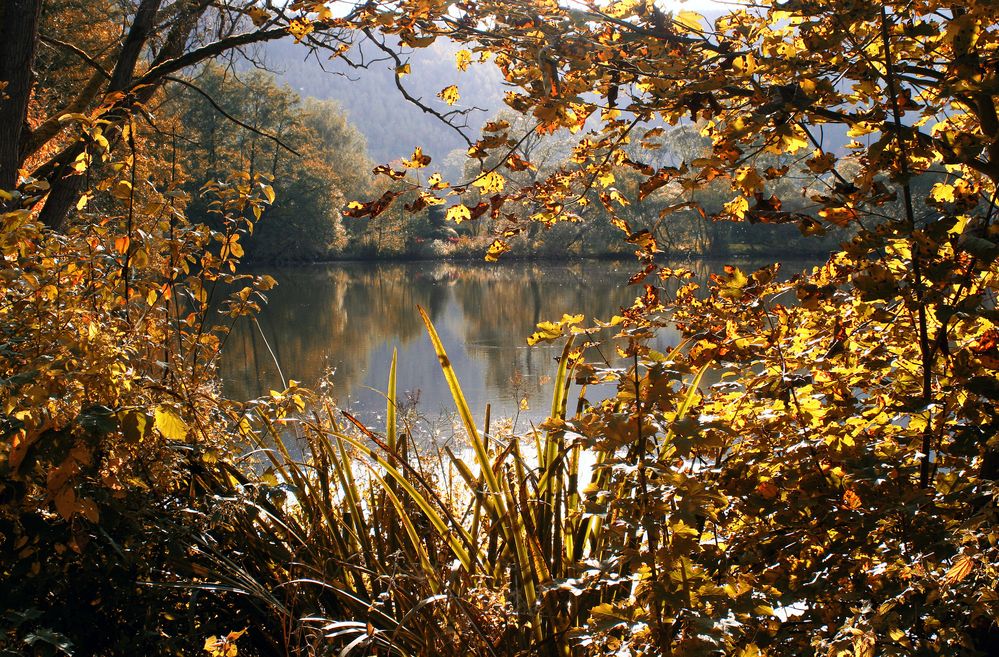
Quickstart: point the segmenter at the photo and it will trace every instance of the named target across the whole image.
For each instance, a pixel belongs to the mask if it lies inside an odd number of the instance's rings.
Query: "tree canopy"
[[[709,20],[689,10],[667,12],[651,0],[574,3],[538,0],[367,2],[338,15],[320,1],[282,5],[149,0],[102,5],[114,17],[74,44],[85,14],[69,1],[47,15],[40,0],[13,0],[0,11],[0,159],[2,286],[0,293],[3,579],[17,610],[5,617],[0,645],[18,652],[124,654],[142,648],[235,655],[240,644],[257,654],[652,655],[983,655],[997,652],[999,448],[996,184],[999,180],[999,7],[988,1],[767,0]],[[456,69],[495,65],[503,76],[511,118],[498,117],[468,139],[468,178],[448,181],[435,168],[429,146],[374,171],[388,180],[369,198],[348,201],[348,217],[375,221],[437,207],[455,225],[490,221],[494,236],[485,259],[498,260],[518,235],[587,221],[596,204],[637,259],[633,302],[608,319],[569,314],[540,323],[526,341],[562,344],[549,420],[522,437],[489,430],[470,410],[430,313],[419,310],[469,449],[462,455],[444,449],[432,470],[417,452],[389,370],[384,428],[373,428],[295,383],[244,405],[219,395],[214,365],[232,324],[256,310],[275,280],[238,273],[243,237],[262,222],[275,197],[274,182],[258,170],[256,146],[281,159],[277,136],[252,125],[250,143],[218,137],[245,162],[203,186],[211,226],[188,222],[182,176],[156,109],[166,86],[191,67],[246,45],[285,36],[346,58],[355,39],[364,39],[393,65],[400,94],[458,131],[464,123],[460,84],[443,86],[434,102],[409,93],[407,50],[453,39]],[[843,241],[823,264],[789,277],[777,264],[750,272],[729,265],[703,285],[657,258],[666,226],[681,212],[715,223],[793,225],[804,239],[828,233]],[[309,167],[292,166],[290,192],[347,164],[311,156]],[[663,138],[687,134],[705,141],[671,162],[661,159]],[[569,156],[543,162],[534,143],[558,137]],[[655,350],[648,339],[669,326],[683,337],[671,350]],[[653,220],[626,210],[656,197],[665,202]],[[263,84],[260,110],[281,106],[281,92]],[[288,449],[288,426],[302,438],[303,457]],[[258,468],[241,465],[247,446],[262,459]],[[315,114],[310,132],[338,129]]]

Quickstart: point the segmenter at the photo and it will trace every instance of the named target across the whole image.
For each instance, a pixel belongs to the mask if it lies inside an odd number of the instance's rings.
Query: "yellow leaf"
[[[446,203],[446,199],[439,198],[432,194],[421,191],[419,195],[421,201],[429,206],[440,205]]]
[[[407,75],[411,73],[411,64],[407,63],[400,66],[396,67],[395,72],[400,77]]]
[[[443,100],[448,105],[454,105],[460,98],[458,87],[455,85],[451,85],[438,92],[437,96]]]
[[[73,170],[79,173],[83,173],[89,168],[91,161],[91,156],[86,152],[82,152],[76,158],[72,166]]]
[[[878,131],[878,126],[873,123],[864,121],[861,121],[851,124],[850,128],[847,133],[848,136],[853,137],[858,137],[873,133]]]
[[[130,198],[132,191],[131,183],[125,180],[119,180],[112,191],[112,195],[119,200],[126,200]]]
[[[748,166],[740,168],[736,173],[735,180],[735,186],[739,188],[745,196],[751,196],[758,191],[762,191],[764,187],[764,181],[755,167]]]
[[[980,35],[980,26],[973,14],[968,13],[957,17],[951,21],[944,36],[944,42],[950,43],[956,55],[965,55],[976,45]]]
[[[239,258],[243,257],[244,253],[244,249],[239,242],[239,235],[235,233],[230,239],[228,243],[229,250],[232,256]]]
[[[801,130],[795,126],[785,125],[776,130],[775,134],[779,136],[779,141],[775,144],[768,146],[767,150],[776,154],[785,153],[794,153],[808,146],[808,139]]]
[[[951,185],[943,183],[937,183],[932,188],[929,195],[931,200],[941,203],[951,203],[955,202],[955,188]]]
[[[274,190],[272,186],[265,184],[261,186],[264,195],[268,202],[269,203],[273,204],[276,198]]]
[[[556,322],[548,321],[542,321],[535,326],[539,329],[526,340],[531,347],[541,342],[554,340],[563,336],[566,329],[570,329],[574,326],[580,324],[585,317],[581,314],[571,315],[567,314],[563,314],[562,318]]]
[[[953,565],[946,573],[944,579],[944,583],[948,585],[952,585],[961,581],[967,577],[973,571],[974,565],[974,560],[967,555],[963,555],[955,561]]]
[[[485,256],[485,260],[491,262],[497,261],[502,254],[510,250],[510,246],[501,240],[496,239],[491,244]]]
[[[501,192],[505,186],[505,178],[501,175],[494,171],[482,176],[472,183],[475,186],[480,188],[481,192],[485,194]]]
[[[448,208],[445,218],[448,221],[452,221],[458,224],[471,219],[471,213],[468,207],[463,204],[459,204]]]
[[[739,220],[744,219],[745,215],[749,208],[749,202],[747,198],[742,196],[740,196],[724,205],[724,212],[729,215]]]
[[[424,154],[421,147],[416,147],[410,159],[403,158],[402,161],[403,165],[407,168],[411,168],[416,169],[426,167],[431,162],[431,158]]]
[[[187,435],[188,428],[185,422],[170,406],[160,405],[155,412],[154,426],[164,437],[170,440],[183,440]]]
[[[700,14],[689,10],[681,10],[674,17],[674,21],[687,28],[693,31],[701,31],[703,28],[704,17]]]
[[[757,67],[755,57],[750,53],[743,56],[736,57],[733,61],[733,66],[736,71],[743,75],[752,75],[755,71]]]
[[[470,65],[472,57],[471,52],[465,49],[460,49],[455,55],[456,66],[461,71],[466,71]]]
[[[294,18],[289,23],[288,30],[295,38],[296,42],[300,42],[303,38],[313,31],[314,27],[311,22],[303,18]]]
[[[450,186],[448,182],[444,180],[441,174],[438,172],[431,175],[427,182],[428,186],[432,189],[438,190],[442,190],[447,188]]]
[[[270,14],[265,10],[259,7],[253,7],[248,10],[247,13],[255,26],[259,27],[265,24],[270,18]]]

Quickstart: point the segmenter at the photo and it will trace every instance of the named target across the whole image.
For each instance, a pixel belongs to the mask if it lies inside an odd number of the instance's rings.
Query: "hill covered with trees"
[[[365,68],[353,68],[342,61],[327,59],[322,53],[310,54],[291,40],[269,43],[261,52],[262,60],[282,84],[287,84],[301,96],[336,101],[343,109],[352,123],[366,136],[369,155],[380,164],[408,157],[417,145],[434,158],[434,166],[452,173],[460,170],[465,151],[469,145],[460,134],[436,117],[407,102],[401,102],[395,78],[395,61],[370,44],[359,46],[349,54],[351,61],[365,64]],[[493,66],[471,66],[461,72],[456,65],[455,54],[462,48],[445,40],[439,40],[427,48],[405,50],[400,59],[411,71],[399,78],[414,97],[444,112],[451,108],[436,95],[449,85],[459,85],[461,98],[453,107],[472,110],[458,122],[469,135],[476,135],[487,119],[503,106],[502,78]],[[456,150],[462,151],[460,156],[451,155]]]

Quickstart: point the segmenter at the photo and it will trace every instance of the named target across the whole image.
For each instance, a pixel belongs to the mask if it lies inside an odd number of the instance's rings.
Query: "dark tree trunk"
[[[109,83],[108,92],[126,91],[134,79],[135,68],[142,51],[155,27],[155,19],[162,0],[142,0],[138,8]],[[75,158],[84,149],[81,145],[70,149],[71,157],[67,156],[49,177],[51,190],[38,218],[46,225],[58,229],[63,226],[70,211],[80,197],[84,177],[73,172],[72,165]]]
[[[34,77],[33,68],[37,43],[37,34],[42,4],[42,0],[6,0],[0,6],[0,85],[7,84],[0,89],[0,189],[13,190],[17,181],[17,171],[21,165],[22,149],[22,140],[26,131],[27,109]]]

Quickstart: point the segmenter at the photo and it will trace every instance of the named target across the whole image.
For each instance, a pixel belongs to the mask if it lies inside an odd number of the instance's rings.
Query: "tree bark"
[[[204,0],[196,0],[191,3],[191,11],[188,17],[177,22],[165,40],[163,47],[152,60],[150,69],[135,79],[135,66],[155,27],[154,16],[162,0],[143,0],[130,31],[109,85],[109,90],[130,93],[130,97],[119,102],[119,108],[102,117],[117,124],[126,120],[131,107],[148,102],[171,74],[232,49],[246,45],[275,39],[287,34],[286,27],[245,33],[222,39],[184,53],[183,48],[190,31],[208,6]],[[47,226],[57,229],[63,228],[71,209],[80,196],[84,177],[73,172],[72,165],[76,158],[86,148],[82,141],[69,147],[37,170],[50,182],[51,190],[40,215],[40,220]]]
[[[109,93],[126,91],[133,81],[137,62],[150,36],[155,28],[155,19],[162,0],[142,0],[137,10],[115,67],[112,73],[108,88]],[[72,165],[77,155],[85,150],[82,143],[68,149],[72,156],[66,158],[48,179],[50,186],[50,192],[39,215],[40,220],[49,227],[58,228],[63,225],[73,205],[77,202],[82,189],[83,177],[73,171]]]
[[[5,0],[0,12],[0,85],[4,85],[0,90],[0,189],[13,190],[17,182],[18,172],[22,160],[22,139],[27,130],[27,111],[34,77],[33,68],[37,44],[37,34],[42,4],[42,0]]]

